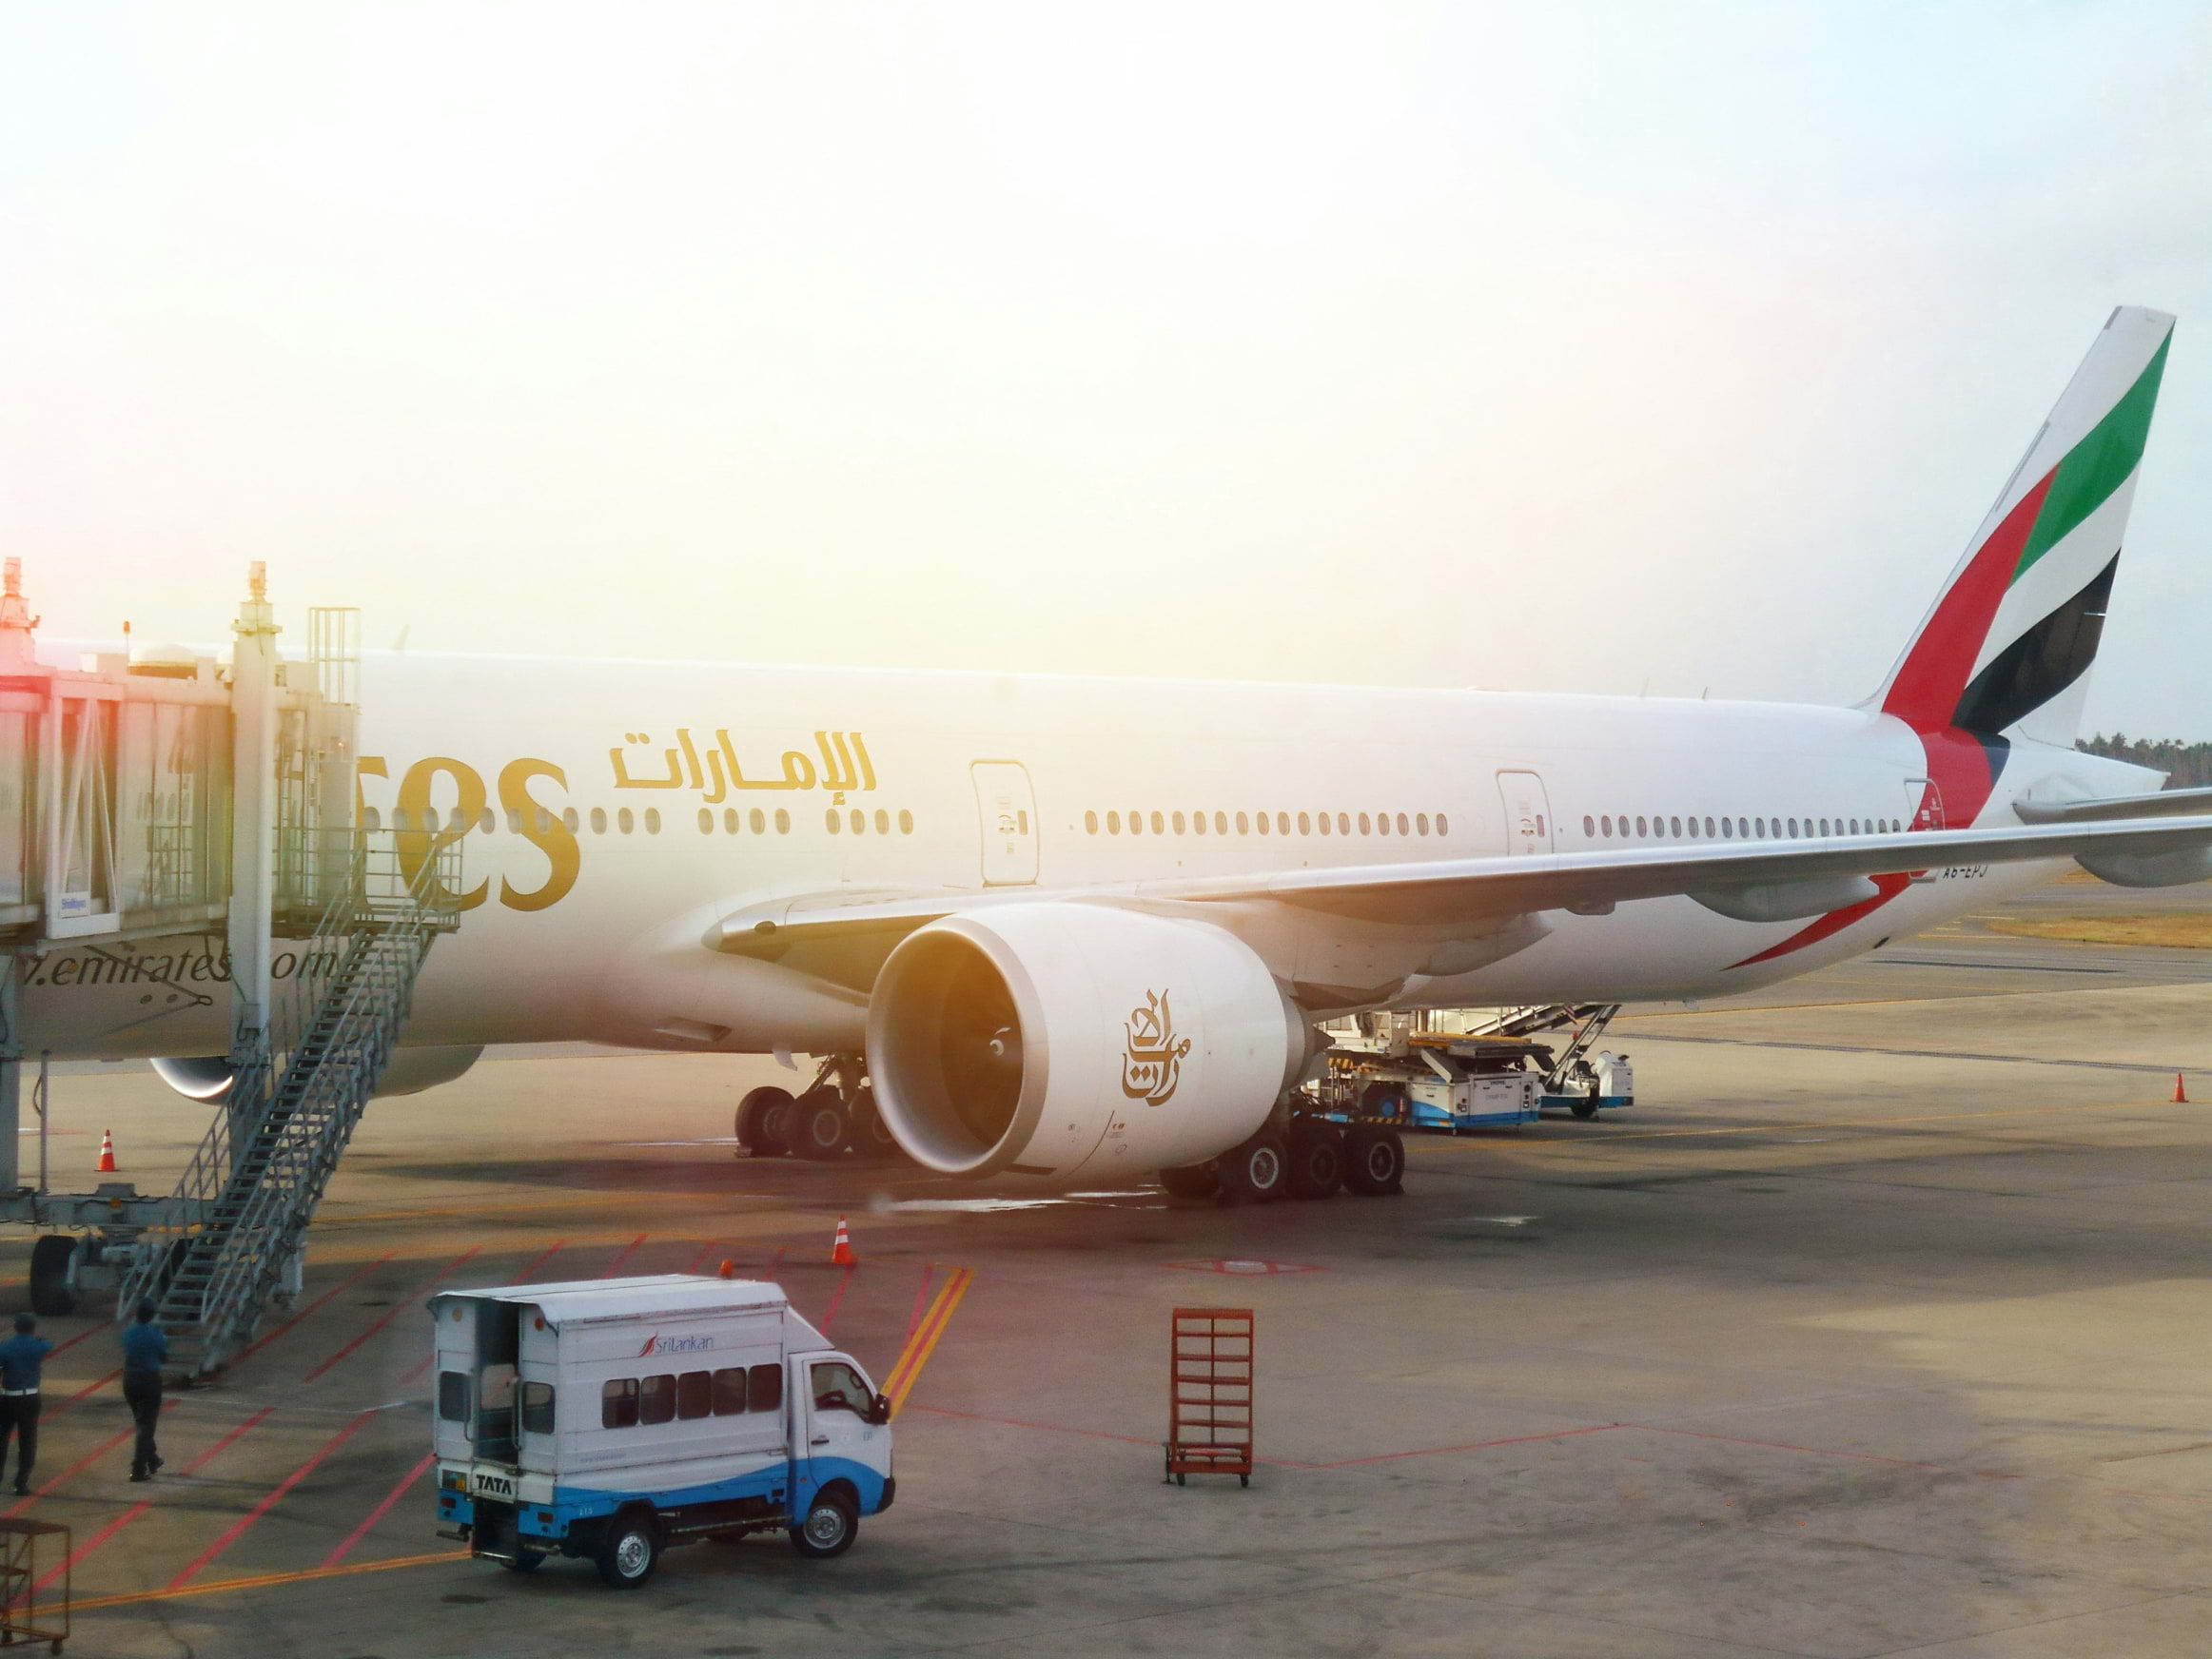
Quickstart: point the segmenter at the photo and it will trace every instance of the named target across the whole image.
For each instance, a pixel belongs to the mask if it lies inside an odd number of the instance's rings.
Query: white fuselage
[[[464,811],[461,927],[431,952],[406,1037],[411,1045],[597,1040],[693,1049],[823,1051],[845,1042],[834,1003],[791,993],[773,966],[715,956],[708,943],[723,916],[777,900],[845,890],[972,889],[989,883],[1061,891],[1092,884],[1587,849],[1627,840],[1651,845],[1847,833],[1912,822],[1929,768],[1914,732],[1881,713],[1782,704],[399,654],[366,661],[360,748],[362,807],[379,824],[421,830],[426,806],[447,835]],[[1826,937],[1746,966],[1803,926],[1731,921],[1684,897],[1624,903],[1608,915],[1546,914],[1541,938],[1475,971],[1407,982],[1390,1000],[1430,1005],[1692,998],[1749,989],[1827,965],[2048,879],[2050,864],[1939,872]],[[27,968],[29,1045],[63,1058],[222,1053],[230,1020],[220,937],[51,953]],[[2018,746],[1978,821],[2009,824],[2013,797],[2065,778],[2087,792],[2140,786],[2141,772],[2057,749]],[[704,974],[723,974],[713,1040],[669,1028],[654,988]]]

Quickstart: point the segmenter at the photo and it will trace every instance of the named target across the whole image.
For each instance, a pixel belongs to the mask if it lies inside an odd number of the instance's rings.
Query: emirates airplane
[[[1722,997],[1819,968],[2046,881],[2069,860],[2124,887],[2196,882],[2212,867],[2212,790],[2159,792],[2160,775],[2072,748],[2170,338],[2169,316],[2115,310],[1880,689],[1857,706],[393,654],[365,665],[359,767],[363,825],[466,847],[460,931],[431,952],[389,1091],[455,1077],[487,1044],[582,1040],[667,1050],[822,1056],[823,1144],[887,1139],[930,1171],[1070,1186],[1167,1170],[1273,1191],[1294,1087],[1319,1064],[1318,1022],[1363,1010]],[[155,1058],[173,1085],[206,1100],[226,1081],[227,1044],[219,941],[141,946],[127,976],[54,952],[26,972],[26,1019],[56,1056]],[[787,1094],[755,1090],[740,1131],[756,1147],[792,1136]]]

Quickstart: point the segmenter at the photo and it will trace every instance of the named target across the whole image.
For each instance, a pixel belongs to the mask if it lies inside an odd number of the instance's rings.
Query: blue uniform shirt
[[[54,1349],[51,1342],[32,1335],[16,1335],[0,1344],[0,1388],[10,1393],[37,1390],[40,1386],[42,1361]]]
[[[166,1337],[156,1324],[151,1322],[134,1322],[126,1329],[121,1338],[125,1361],[125,1369],[158,1372],[166,1359],[168,1348]]]

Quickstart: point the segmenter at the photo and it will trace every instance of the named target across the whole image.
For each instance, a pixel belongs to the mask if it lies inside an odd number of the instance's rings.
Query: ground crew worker
[[[163,1398],[162,1368],[169,1354],[166,1336],[154,1322],[157,1308],[151,1300],[139,1301],[134,1323],[121,1337],[124,1353],[123,1390],[136,1427],[131,1477],[132,1482],[147,1481],[164,1464],[155,1448],[155,1432]]]
[[[28,1313],[14,1316],[14,1337],[0,1345],[0,1475],[5,1474],[8,1436],[12,1433],[18,1441],[18,1471],[13,1492],[27,1496],[37,1449],[42,1361],[53,1351],[53,1343],[35,1336],[35,1319]]]

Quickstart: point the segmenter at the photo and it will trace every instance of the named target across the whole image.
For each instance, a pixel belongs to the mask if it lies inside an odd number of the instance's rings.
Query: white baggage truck
[[[437,1374],[434,1438],[440,1535],[467,1541],[473,1553],[527,1573],[552,1553],[592,1559],[609,1586],[642,1586],[670,1545],[781,1530],[804,1555],[832,1557],[852,1545],[861,1517],[887,1510],[894,1499],[889,1405],[855,1358],[832,1348],[771,1282],[677,1275],[459,1290],[431,1298]]]

